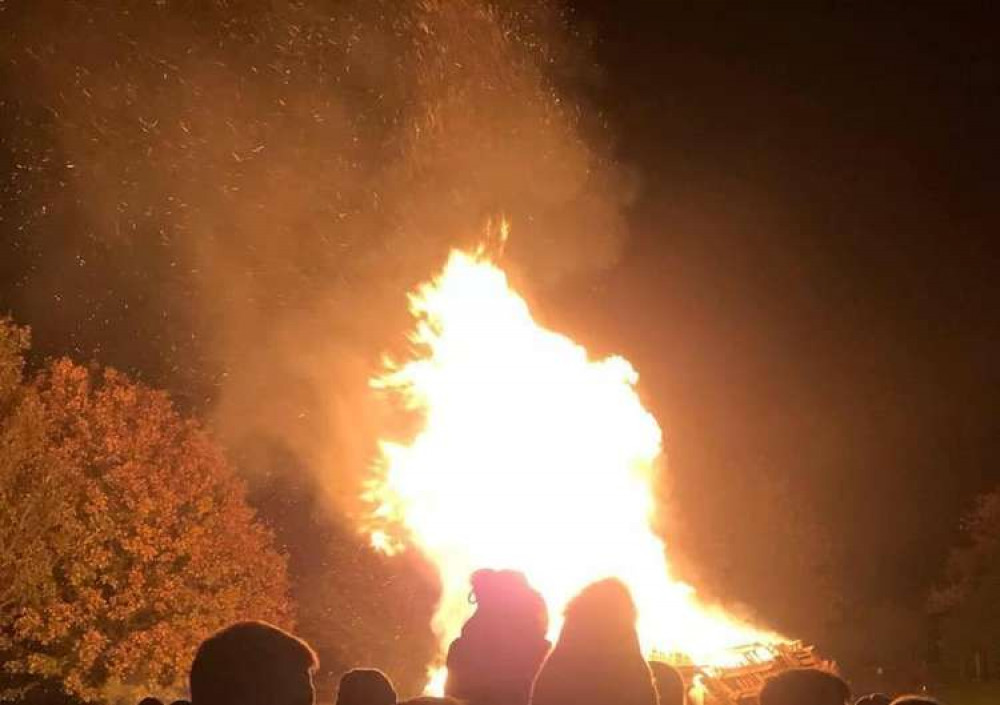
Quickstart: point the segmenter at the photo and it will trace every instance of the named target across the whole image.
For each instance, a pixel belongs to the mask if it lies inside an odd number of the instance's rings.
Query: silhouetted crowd
[[[448,651],[445,697],[420,697],[400,701],[390,679],[377,669],[354,669],[341,677],[336,705],[627,705],[684,705],[688,701],[685,683],[677,670],[661,662],[646,663],[636,632],[636,609],[626,585],[613,578],[590,584],[567,605],[560,636],[554,647],[546,640],[548,622],[545,602],[520,573],[509,571],[478,571],[472,578],[473,595],[478,607]],[[241,622],[225,628],[201,643],[190,670],[190,701],[175,701],[172,705],[315,705],[312,675],[319,664],[315,653],[305,641],[263,622]],[[811,668],[783,671],[767,681],[759,694],[758,705],[851,705],[852,695],[846,682],[832,672]],[[883,694],[870,694],[853,701],[854,705],[937,705],[937,701],[918,694],[893,698]],[[139,705],[163,705],[154,698],[147,698]]]

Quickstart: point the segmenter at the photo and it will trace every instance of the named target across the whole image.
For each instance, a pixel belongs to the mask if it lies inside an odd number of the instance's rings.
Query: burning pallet
[[[678,669],[688,687],[692,689],[693,701],[705,705],[755,705],[760,691],[768,679],[784,671],[800,668],[814,668],[834,669],[833,664],[818,657],[813,646],[805,645],[798,641],[768,645],[756,644],[734,649],[732,665],[724,666],[699,666],[680,654],[655,654],[654,660],[664,661]]]

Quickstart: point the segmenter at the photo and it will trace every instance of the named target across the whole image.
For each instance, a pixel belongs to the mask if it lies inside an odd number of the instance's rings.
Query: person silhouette
[[[854,705],[891,705],[892,699],[889,695],[882,693],[872,693],[860,697],[856,700]]]
[[[471,577],[472,597],[478,609],[464,625],[461,634],[449,647],[446,663],[448,674],[445,686],[445,694],[473,705],[528,705],[533,680],[551,645],[545,637],[548,626],[547,608],[541,595],[530,586],[523,574],[510,570],[478,570]]]
[[[657,691],[659,705],[684,705],[686,700],[686,688],[682,677],[679,671],[669,664],[659,661],[651,661],[649,664]]]
[[[801,668],[783,672],[769,679],[765,684],[759,696],[759,705],[844,705],[850,701],[850,691],[845,681],[832,673],[814,668]]]
[[[397,694],[389,678],[383,673],[376,669],[364,669],[360,668],[348,671],[340,679],[337,697],[336,705],[397,705]]]
[[[570,602],[565,611],[565,619],[558,641],[542,666],[533,687],[530,705],[657,705],[657,696],[649,666],[642,655],[635,627],[637,613],[628,588],[618,579],[605,579],[589,585]]]
[[[305,642],[274,626],[263,622],[248,621],[234,624],[209,637],[198,648],[190,672],[190,689],[192,705],[313,705],[315,697],[311,673],[319,666],[316,654]]]

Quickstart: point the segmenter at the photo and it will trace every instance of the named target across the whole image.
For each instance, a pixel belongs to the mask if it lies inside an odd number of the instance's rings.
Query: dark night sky
[[[770,11],[747,3],[579,3],[606,71],[594,94],[619,138],[618,154],[639,172],[642,190],[630,213],[632,236],[622,265],[606,276],[586,301],[601,317],[599,339],[624,348],[643,373],[643,389],[666,428],[678,500],[687,507],[679,541],[703,558],[713,550],[712,526],[738,520],[749,532],[790,507],[760,497],[751,486],[758,482],[788,483],[791,504],[805,503],[844,554],[844,568],[861,594],[911,596],[927,588],[970,495],[1000,480],[1000,429],[994,400],[1000,387],[1000,243],[1000,176],[1000,51],[989,15],[938,4],[899,9],[851,7]],[[767,582],[758,584],[735,568],[749,583],[741,587],[766,602]],[[727,579],[728,558],[712,567],[719,583]]]
[[[771,624],[809,635],[816,601],[788,599],[788,582],[805,592],[827,585],[848,615],[855,604],[920,603],[956,533],[959,517],[975,494],[1000,482],[1000,428],[994,399],[1000,390],[1000,212],[1000,50],[990,16],[962,3],[915,3],[768,9],[761,3],[587,2],[572,3],[571,18],[600,66],[563,74],[568,94],[583,92],[585,126],[606,125],[617,161],[635,184],[621,256],[614,267],[591,266],[534,292],[546,321],[602,352],[624,352],[642,374],[641,392],[665,429],[670,466],[666,525],[685,572],[717,596],[748,603]],[[307,306],[334,280],[332,299],[397,306],[404,288],[439,260],[452,227],[511,203],[532,202],[514,215],[514,247],[529,241],[524,261],[558,262],[531,227],[553,226],[557,245],[576,231],[587,241],[572,253],[602,251],[604,240],[586,240],[592,213],[553,208],[532,160],[542,152],[608,177],[583,198],[603,218],[625,200],[624,178],[557,131],[513,146],[509,173],[495,174],[476,157],[468,179],[453,144],[416,145],[440,171],[411,184],[404,169],[382,171],[412,100],[438,100],[438,87],[464,78],[447,73],[419,85],[430,95],[412,98],[410,68],[384,59],[395,38],[353,54],[314,54],[306,32],[273,49],[284,22],[311,22],[328,31],[316,14],[288,19],[265,2],[237,23],[204,6],[162,3],[119,16],[113,3],[50,3],[59,19],[28,11],[6,38],[0,165],[18,173],[4,180],[0,251],[0,308],[34,327],[39,353],[96,357],[168,387],[186,403],[210,405],[236,366],[250,379],[282,353],[258,352],[323,318]],[[551,97],[529,82],[528,100],[474,114],[464,139],[549,115]],[[386,338],[379,312],[330,326],[367,355]],[[412,222],[370,205],[372,193],[404,214],[439,187],[459,213],[453,220],[419,212]],[[343,91],[360,139],[337,143],[328,92]],[[440,227],[446,233],[408,260],[406,234]],[[280,80],[257,68],[269,51],[292,68]],[[201,282],[205,252],[230,253],[226,265]],[[376,247],[363,237],[382,228],[399,237]],[[244,328],[265,327],[264,344],[248,346]],[[200,342],[222,328],[224,344]],[[512,68],[511,96],[523,88]],[[455,48],[477,57],[481,44]]]

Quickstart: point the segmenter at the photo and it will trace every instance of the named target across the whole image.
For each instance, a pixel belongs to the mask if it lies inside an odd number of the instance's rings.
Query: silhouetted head
[[[190,675],[190,692],[193,705],[312,705],[315,699],[311,672],[319,665],[315,653],[305,642],[272,625],[261,622],[241,622],[219,631],[201,644],[195,656]]]
[[[635,624],[637,615],[635,606],[628,588],[619,579],[609,578],[590,584],[569,602],[565,610],[565,621],[559,641],[569,638],[573,640],[616,640],[624,636],[634,635]]]
[[[397,705],[397,695],[391,682],[385,674],[376,669],[354,669],[344,674],[340,680],[336,705]]]
[[[180,699],[172,701],[170,705],[191,705],[191,701],[183,699]]]
[[[822,670],[809,668],[786,671],[766,681],[759,697],[759,705],[845,705],[850,697],[850,691],[846,683],[836,675]]]
[[[657,688],[659,705],[685,705],[685,686],[680,672],[669,664],[652,660],[649,664]]]
[[[892,699],[889,695],[882,693],[873,693],[860,697],[855,701],[855,705],[891,705]]]
[[[479,569],[470,576],[471,590],[470,600],[476,603],[477,611],[482,610],[499,615],[509,615],[519,620],[529,619],[543,635],[548,629],[548,615],[544,600],[538,592],[531,587],[523,573],[512,570]]]
[[[479,569],[473,572],[470,577],[472,592],[470,599],[478,604],[500,601],[512,586],[514,589],[527,587],[526,577],[520,571],[507,570]]]
[[[940,701],[937,700],[928,696],[918,695],[905,695],[897,697],[890,705],[940,705]]]
[[[149,696],[139,701],[139,705],[163,705],[162,701],[155,697]]]

